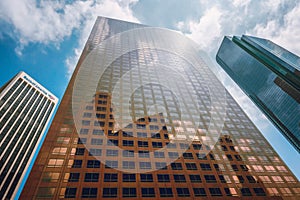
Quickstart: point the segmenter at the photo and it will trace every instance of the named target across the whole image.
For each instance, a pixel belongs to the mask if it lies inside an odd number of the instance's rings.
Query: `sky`
[[[300,154],[296,152],[286,140],[227,75],[214,61],[216,53],[225,35],[239,35],[246,34],[269,39],[296,54],[300,56],[300,1],[296,0],[188,0],[100,0],[96,1],[66,0],[0,0],[0,87],[20,71],[24,71],[59,98],[61,99],[89,34],[97,16],[102,16],[140,23],[156,27],[163,27],[179,31],[199,44],[201,48],[207,52],[213,63],[212,69],[228,90],[241,106],[293,172],[300,180]]]

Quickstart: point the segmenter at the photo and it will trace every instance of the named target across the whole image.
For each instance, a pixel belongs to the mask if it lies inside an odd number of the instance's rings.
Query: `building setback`
[[[39,84],[24,72],[20,72],[0,89],[0,195],[1,199],[12,199],[16,198],[18,192],[21,188],[30,164],[33,160],[34,155],[41,141],[41,139],[45,134],[45,130],[50,119],[53,113],[58,100],[55,96]]]
[[[184,36],[166,29],[153,28],[142,25],[102,17],[98,17],[88,40],[51,126],[21,195],[21,199],[63,199],[67,198],[78,199],[84,198],[113,199],[195,199],[220,197],[227,200],[233,197],[247,199],[281,199],[300,195],[300,185],[296,178],[230,95],[226,91],[209,68],[205,58]],[[224,98],[221,91],[225,91],[225,102],[216,101]],[[200,71],[194,67],[199,65]],[[212,124],[211,117],[215,118]]]
[[[216,57],[217,61],[220,65],[241,88],[259,108],[273,123],[296,149],[300,154],[300,58],[292,53],[270,41],[265,39],[244,35],[241,37],[234,36],[224,38]]]

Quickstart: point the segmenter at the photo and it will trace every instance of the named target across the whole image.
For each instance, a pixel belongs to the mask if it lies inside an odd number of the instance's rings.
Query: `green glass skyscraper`
[[[247,36],[243,35],[242,37],[232,36],[234,37],[225,37],[220,47],[216,57],[217,61],[220,65],[251,99],[265,114],[283,134],[295,148],[300,153],[300,65],[300,58],[294,54],[268,40],[255,37]]]

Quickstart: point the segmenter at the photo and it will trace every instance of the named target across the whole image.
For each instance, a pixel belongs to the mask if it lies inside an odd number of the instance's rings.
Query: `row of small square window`
[[[233,188],[224,188],[224,192],[223,194],[220,188],[208,188],[209,194],[211,196],[224,196],[222,195],[230,196],[237,196],[236,190]],[[81,198],[97,198],[98,194],[98,188],[82,188]],[[118,188],[103,188],[102,197],[105,198],[118,198]],[[122,197],[137,197],[137,188],[132,188],[127,187],[122,189]],[[164,188],[159,188],[159,193],[160,197],[174,197],[173,189],[168,187]],[[156,196],[154,188],[141,188],[141,197],[154,197]],[[191,196],[189,188],[176,188],[176,193],[178,197],[189,197]],[[66,188],[64,198],[76,198],[77,188]],[[203,188],[193,188],[193,192],[195,197],[200,196],[207,196],[207,191]],[[267,196],[263,188],[253,188],[254,193],[258,196]],[[242,196],[252,196],[251,190],[248,188],[240,188],[240,192]]]
[[[89,155],[92,156],[101,156],[102,154],[102,149],[95,149],[93,148],[89,150]],[[113,150],[110,149],[106,150],[106,156],[119,156],[119,150]],[[139,157],[144,158],[150,158],[150,152],[145,150],[144,151],[140,150],[142,151],[138,151],[138,153]],[[134,151],[132,150],[123,150],[123,157],[134,157]],[[165,158],[165,152],[158,151],[154,151],[156,152],[153,152],[154,158]],[[202,153],[195,153],[195,157],[199,159],[200,160],[207,160],[207,155]],[[85,151],[85,148],[76,148],[75,151],[75,155],[84,155]],[[194,159],[193,153],[187,152],[188,153],[183,153],[182,156],[185,159]],[[177,152],[168,152],[168,157],[171,158],[179,158],[179,153]],[[239,161],[243,160],[242,159],[239,155],[234,155],[234,158]],[[233,159],[232,155],[226,155],[228,160],[232,161]],[[210,159],[213,160],[215,159],[213,155],[214,154],[209,154]],[[124,145],[124,139],[123,142],[123,146],[128,146],[128,142]]]
[[[106,127],[105,126],[106,123],[103,121],[94,121],[94,126]],[[145,125],[147,124],[137,124],[135,125],[136,129],[141,129],[145,130],[147,126]],[[149,125],[149,129],[152,130],[160,130],[160,127],[157,125]],[[87,126],[89,126],[91,123],[91,121],[87,120],[82,120],[82,125]],[[133,126],[134,125],[130,124],[125,127],[127,128],[133,128]],[[113,122],[109,122],[108,125],[109,127],[113,127]],[[163,131],[164,130],[167,129],[162,127]],[[105,117],[100,115],[99,115],[99,117]],[[112,116],[111,118],[113,118]]]
[[[85,173],[84,182],[98,182],[99,180],[99,173]],[[118,174],[116,173],[106,173],[105,172],[103,181],[106,182],[118,182]],[[125,182],[136,182],[136,174],[122,174],[122,181]],[[160,182],[171,182],[171,179],[169,174],[157,174],[157,181]],[[152,182],[154,181],[153,176],[152,174],[140,174],[140,178],[139,176],[141,182]],[[196,174],[192,174],[188,175],[190,182],[195,183],[202,183],[202,179],[200,175]],[[80,173],[70,173],[68,178],[68,182],[78,182],[80,178]],[[174,173],[173,178],[175,182],[187,182],[186,177],[184,174],[175,174]],[[206,183],[216,183],[217,181],[215,175],[204,175],[204,180],[205,178]],[[247,179],[249,183],[255,183],[257,182],[255,178],[254,177],[249,175],[250,176],[246,176]],[[237,176],[237,177],[240,183],[244,183],[245,181],[244,177],[240,175]],[[224,183],[228,181],[224,179],[226,178],[222,175],[217,176],[219,177],[220,182]]]
[[[122,161],[122,168],[125,169],[135,169],[136,166],[135,161]],[[100,161],[96,160],[88,160],[87,163],[87,168],[100,168]],[[105,163],[106,168],[118,168],[118,161],[107,160]],[[152,167],[151,162],[139,162],[139,168],[142,169],[152,169]],[[166,170],[167,168],[167,163],[165,162],[155,162],[155,169],[159,169]],[[212,169],[211,165],[207,163],[199,163],[201,170],[206,171],[211,171]],[[172,170],[183,170],[183,168],[182,163],[171,163],[170,165]],[[185,166],[187,170],[198,170],[197,164],[195,163],[185,163]],[[82,166],[82,160],[74,160],[72,167],[73,168],[81,168]],[[246,165],[240,165],[241,170],[244,171],[248,171],[248,169]],[[216,171],[220,171],[219,165],[217,164],[213,164],[214,167]],[[231,165],[234,171],[239,171],[238,166],[236,165]]]
[[[161,137],[160,133],[155,132],[151,133],[151,135],[152,136],[148,137],[148,134],[144,132],[137,132],[135,136],[133,132],[123,132],[123,137],[129,137],[146,138],[150,138],[150,137],[156,139],[161,139]],[[113,132],[112,130],[108,130],[107,135],[110,136],[118,137],[119,136],[119,132]],[[104,136],[104,131],[102,130],[93,130],[93,135],[100,135]],[[81,129],[80,134],[81,135],[87,135],[89,131],[89,129]],[[163,135],[164,139],[169,139],[168,134],[165,134]]]
[[[103,145],[103,139],[95,138],[91,138],[91,145]],[[125,146],[135,146],[133,140],[122,140],[122,145]],[[119,144],[119,140],[109,139],[106,145],[110,146],[113,145],[118,146]],[[151,143],[153,148],[163,148],[163,146],[164,146],[162,142],[153,142]],[[149,147],[149,142],[147,141],[138,141],[138,147]],[[172,143],[166,142],[166,148],[171,149],[175,149],[177,148],[177,144],[176,143]],[[194,150],[204,150],[204,146],[201,144],[191,144],[192,147],[193,145]],[[186,143],[179,143],[180,149],[190,149],[190,144]],[[87,138],[79,138],[78,143],[79,144],[86,144],[87,142]],[[209,146],[205,145],[205,149],[210,150],[211,150]]]

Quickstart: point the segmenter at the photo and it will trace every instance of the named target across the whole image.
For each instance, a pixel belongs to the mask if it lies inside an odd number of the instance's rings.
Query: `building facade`
[[[21,195],[21,199],[81,199],[85,198],[110,199],[210,199],[214,198],[275,199],[292,198],[300,195],[300,187],[299,182],[238,105],[228,93],[210,70],[207,60],[194,44],[179,33],[164,29],[148,27],[138,24],[100,17],[98,17],[75,70],[58,110]]]
[[[0,195],[1,199],[14,199],[17,195],[18,191],[22,188],[22,182],[26,180],[26,174],[29,169],[29,165],[32,164],[34,155],[42,138],[45,134],[45,130],[50,119],[53,113],[58,100],[55,96],[34,80],[30,76],[23,72],[17,73],[17,75],[1,88],[0,93]]]
[[[296,149],[300,154],[300,58],[290,52],[268,40],[244,35],[241,37],[225,37],[217,54],[217,61],[220,65],[241,88],[259,108],[273,123]]]

